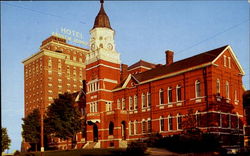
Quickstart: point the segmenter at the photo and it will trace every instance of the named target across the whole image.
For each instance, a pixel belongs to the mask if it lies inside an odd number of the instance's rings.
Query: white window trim
[[[159,105],[163,105],[164,103],[162,103],[162,101],[161,101],[161,92],[163,92],[163,89],[161,89],[159,90]],[[164,96],[164,95],[163,95]],[[163,97],[164,98],[164,97]]]
[[[170,90],[172,93],[172,87],[168,87],[168,104],[174,103],[173,102],[173,93],[172,96],[172,102],[170,102],[170,95],[169,97]]]
[[[196,98],[200,98],[201,96],[201,82],[198,80],[196,80],[195,83],[195,96]],[[200,94],[199,92],[200,96],[198,96],[197,92],[198,94],[197,89],[197,85],[199,81]]]

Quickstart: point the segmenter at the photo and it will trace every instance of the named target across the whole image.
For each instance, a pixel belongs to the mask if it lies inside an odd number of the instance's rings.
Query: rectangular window
[[[132,121],[130,124],[130,135],[134,135],[134,125]]]
[[[152,127],[151,129],[152,121],[150,120],[148,120],[148,133],[151,133]]]
[[[162,119],[164,118],[160,119],[160,131],[164,131],[164,119]]]
[[[146,121],[143,121],[142,124],[142,133],[146,133],[146,129],[147,125]]]
[[[181,101],[182,100],[181,93],[181,87],[179,86],[177,86],[177,101]]]
[[[126,110],[125,100],[126,99],[122,98],[122,110]]]
[[[117,99],[117,109],[120,109],[120,101],[121,100]]]
[[[142,94],[142,108],[145,108],[146,106],[146,99],[144,94]]]
[[[173,130],[173,119],[174,118],[170,117],[168,119],[169,123],[168,121],[168,128],[169,130]]]
[[[176,129],[182,129],[182,117],[180,116],[178,116],[178,127],[177,125],[178,128]]]
[[[228,67],[231,68],[231,59],[232,58],[228,57]]]
[[[138,134],[138,124],[136,120],[134,123],[134,130],[135,132],[133,133]]]
[[[133,101],[132,97],[129,97],[129,109],[132,110],[133,110]]]
[[[147,104],[149,108],[151,105],[151,94],[149,92],[147,95]]]
[[[160,99],[160,104],[164,104],[164,91],[162,90],[161,89],[159,93]]]
[[[224,66],[226,67],[227,66],[226,61],[227,59],[225,55],[224,56]]]
[[[138,109],[138,105],[137,96],[135,94],[134,99],[134,109],[137,110]]]
[[[169,88],[168,91],[168,103],[172,103],[173,102],[172,97],[172,88]]]

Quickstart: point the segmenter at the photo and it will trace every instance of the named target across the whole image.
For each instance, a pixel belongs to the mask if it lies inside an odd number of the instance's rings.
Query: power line
[[[204,42],[214,38],[228,31],[230,31],[230,30],[235,28],[246,22],[250,20],[250,19],[247,19],[243,21],[228,28],[224,30],[217,33],[216,33],[210,37],[209,37],[194,44],[175,53],[175,55],[178,55],[184,52],[186,52],[186,50],[190,49]],[[157,61],[160,61],[165,60],[165,58],[163,59]]]
[[[44,15],[50,16],[62,19],[65,19],[65,17],[56,15],[50,13],[44,12],[37,10],[32,9],[17,5],[10,4],[6,3],[2,3],[2,4],[14,7],[23,9],[38,13]],[[82,24],[86,24],[86,23],[82,21],[77,21]]]

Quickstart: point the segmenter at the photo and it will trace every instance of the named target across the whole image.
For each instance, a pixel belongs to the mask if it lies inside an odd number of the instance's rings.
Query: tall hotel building
[[[36,108],[40,109],[40,108],[44,107],[45,108],[53,102],[53,98],[59,97],[57,95],[66,92],[72,93],[79,91],[82,86],[82,80],[85,80],[86,76],[85,65],[85,56],[88,52],[88,50],[83,48],[77,47],[66,43],[66,40],[55,36],[52,36],[47,39],[43,41],[40,47],[40,51],[28,58],[23,61],[24,67],[24,96],[25,102],[24,107],[26,116]]]

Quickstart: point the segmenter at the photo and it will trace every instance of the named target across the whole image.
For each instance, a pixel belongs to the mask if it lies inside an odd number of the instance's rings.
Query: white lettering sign
[[[74,43],[83,45],[88,46],[89,44],[87,42],[83,41],[83,34],[74,30],[69,29],[64,27],[61,27],[60,32],[61,33],[56,32],[52,32],[52,35],[57,36],[61,38],[63,38],[67,40],[67,42],[72,42]]]

